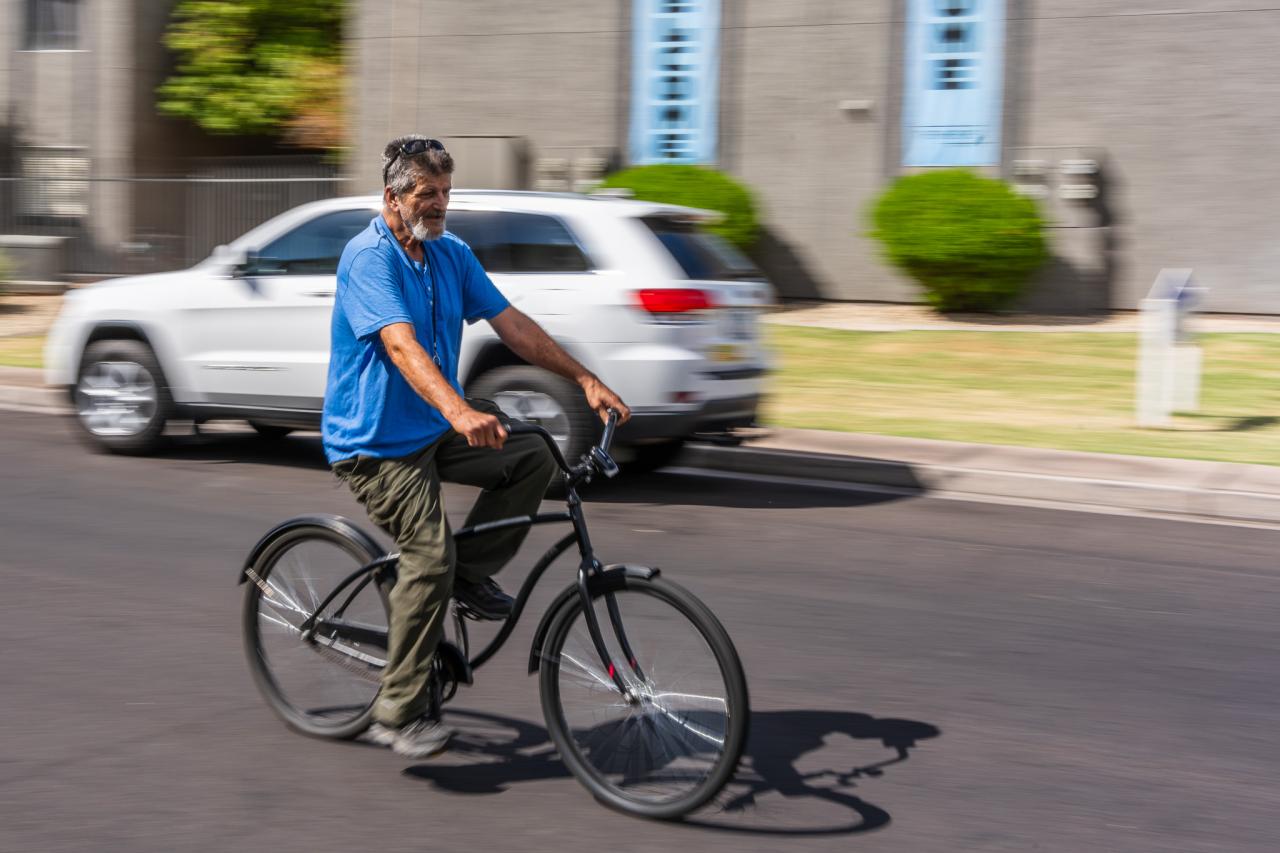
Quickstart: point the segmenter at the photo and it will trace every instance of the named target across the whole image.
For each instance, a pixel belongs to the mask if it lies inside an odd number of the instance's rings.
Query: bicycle
[[[435,701],[451,701],[460,686],[473,684],[474,671],[493,657],[511,635],[535,586],[554,561],[576,543],[580,556],[577,579],[558,595],[540,619],[529,655],[529,674],[537,674],[546,727],[565,765],[598,800],[626,812],[650,818],[676,819],[704,805],[726,785],[739,763],[747,736],[749,706],[745,676],[730,637],[709,609],[692,594],[661,576],[657,568],[626,564],[603,565],[596,559],[577,489],[599,474],[612,479],[620,470],[608,453],[618,417],[611,412],[599,443],[569,466],[550,433],[538,425],[511,421],[510,434],[535,433],[545,441],[561,469],[566,510],[494,521],[456,531],[455,540],[513,527],[569,522],[573,529],[541,556],[518,592],[511,614],[488,645],[473,658],[465,622],[477,617],[455,598],[451,606],[452,636],[442,640],[435,658]],[[246,587],[242,627],[251,672],[268,705],[288,726],[309,736],[353,739],[369,725],[387,650],[387,595],[394,584],[398,553],[386,554],[367,533],[345,518],[328,515],[293,518],[273,528],[255,545],[238,578]]]

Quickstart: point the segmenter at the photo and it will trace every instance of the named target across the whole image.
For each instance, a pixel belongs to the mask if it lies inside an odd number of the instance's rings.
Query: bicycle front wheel
[[[539,665],[541,700],[549,731],[565,764],[594,796],[612,807],[645,817],[668,819],[680,817],[705,804],[729,781],[740,759],[748,729],[749,707],[744,673],[729,636],[709,610],[690,593],[669,581],[610,573],[593,595],[593,605],[612,665],[604,667],[590,636],[580,597],[571,598],[552,619]],[[631,697],[624,697],[616,687],[608,669],[620,675]],[[609,598],[617,605],[612,618]]]
[[[360,569],[380,556],[372,542],[317,523],[288,529],[266,547],[252,568],[244,599],[243,630],[247,657],[254,680],[271,709],[291,727],[307,735],[332,738],[352,738],[368,727],[387,654],[387,610],[384,590],[372,572],[355,576],[326,606],[325,599]]]

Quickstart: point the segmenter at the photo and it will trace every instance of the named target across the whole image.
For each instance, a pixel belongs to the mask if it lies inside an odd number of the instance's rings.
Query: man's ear
[[[384,187],[384,204],[389,207],[395,202],[395,196],[391,187]]]

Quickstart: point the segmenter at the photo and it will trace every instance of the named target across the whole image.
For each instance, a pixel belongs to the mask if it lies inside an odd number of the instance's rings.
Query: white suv
[[[469,244],[502,293],[622,396],[635,414],[617,439],[634,466],[653,469],[670,460],[688,438],[725,436],[755,420],[766,363],[758,332],[758,314],[772,299],[771,288],[755,267],[732,247],[698,227],[715,215],[693,209],[623,199],[515,192],[458,190],[453,194],[446,227]],[[46,343],[46,382],[69,388],[80,424],[96,442],[113,451],[140,453],[155,448],[168,420],[246,419],[266,437],[318,426],[325,387],[336,267],[345,244],[380,210],[381,197],[331,199],[295,208],[267,222],[185,271],[108,281],[70,292]],[[521,361],[482,322],[465,330],[459,374],[467,395],[493,399],[514,416],[544,424],[572,458],[590,445],[598,426],[575,385]]]

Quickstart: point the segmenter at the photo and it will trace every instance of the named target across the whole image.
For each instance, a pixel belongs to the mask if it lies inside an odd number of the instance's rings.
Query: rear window
[[[693,223],[663,218],[645,218],[644,222],[675,260],[689,280],[764,280],[763,274],[751,261],[731,244],[716,235],[700,229]]]
[[[485,270],[490,273],[547,273],[584,272],[591,269],[591,264],[565,225],[554,217],[537,214],[494,211],[470,211],[458,210],[447,213],[447,228],[469,245]]]

